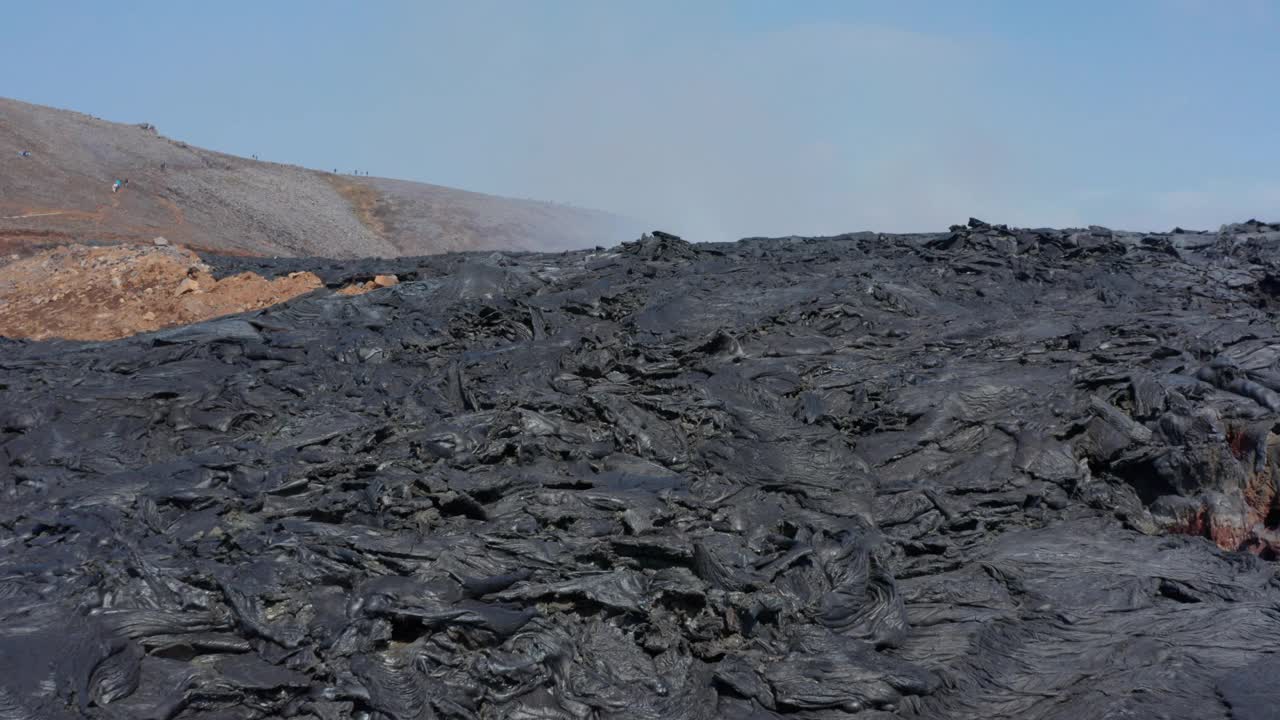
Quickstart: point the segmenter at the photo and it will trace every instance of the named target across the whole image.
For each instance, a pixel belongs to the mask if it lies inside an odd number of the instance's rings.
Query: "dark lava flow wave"
[[[316,269],[332,285],[390,271],[410,282],[351,299],[324,290],[265,311],[110,343],[0,343],[0,719],[555,718],[1274,718],[1279,701],[1280,593],[1275,571],[1280,394],[1280,227],[1250,221],[1213,233],[1020,230],[974,222],[937,235],[758,240],[697,246],[660,233],[609,251],[337,262],[213,259],[224,271]]]

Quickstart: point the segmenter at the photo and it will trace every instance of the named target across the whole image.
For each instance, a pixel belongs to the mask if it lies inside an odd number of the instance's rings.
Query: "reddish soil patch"
[[[216,280],[196,254],[182,247],[125,245],[102,247],[71,245],[43,251],[0,267],[0,335],[19,338],[46,339],[107,340],[266,307],[321,287],[322,281],[312,273],[297,273],[270,281],[251,272]]]
[[[352,283],[336,291],[339,295],[351,296],[364,294],[381,288],[390,287],[398,284],[400,279],[395,275],[377,275],[372,280],[362,283]]]

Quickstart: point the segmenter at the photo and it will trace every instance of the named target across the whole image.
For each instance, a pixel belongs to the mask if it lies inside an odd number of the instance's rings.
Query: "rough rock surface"
[[[1280,699],[1273,681],[1280,620],[1273,542],[1280,342],[1272,312],[1280,292],[1280,227],[1248,222],[1214,234],[1020,230],[974,222],[938,235],[771,239],[700,247],[663,234],[603,252],[447,256],[311,266],[330,287],[396,274],[400,284],[353,297],[317,292],[262,311],[104,344],[1,342],[0,367],[0,718],[805,718],[1266,718]],[[307,263],[208,258],[216,276],[248,269],[286,275]]]

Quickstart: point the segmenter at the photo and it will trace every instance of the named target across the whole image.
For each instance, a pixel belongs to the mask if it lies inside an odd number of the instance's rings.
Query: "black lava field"
[[[1280,499],[1280,226],[1251,221],[1210,232],[1016,229],[974,221],[941,234],[762,239],[695,245],[661,232],[615,248],[557,254],[505,253],[355,261],[208,257],[219,273],[316,271],[330,288],[395,272],[402,284],[355,298],[323,289],[270,309],[108,343],[0,341],[0,720],[492,719],[496,720],[1018,718],[1271,718],[1280,714]]]

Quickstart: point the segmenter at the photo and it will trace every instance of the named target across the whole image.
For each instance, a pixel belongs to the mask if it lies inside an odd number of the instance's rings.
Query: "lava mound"
[[[1278,578],[1280,338],[1273,315],[1280,285],[1280,227],[1252,221],[1213,233],[1019,229],[973,221],[943,234],[764,239],[700,246],[661,232],[607,252],[471,254],[355,262],[204,257],[210,277],[311,272],[326,286],[370,290],[357,296],[315,291],[265,309],[107,342],[0,340],[0,718],[582,719],[587,718],[1267,718],[1280,699],[1271,677],[1280,630]]]

